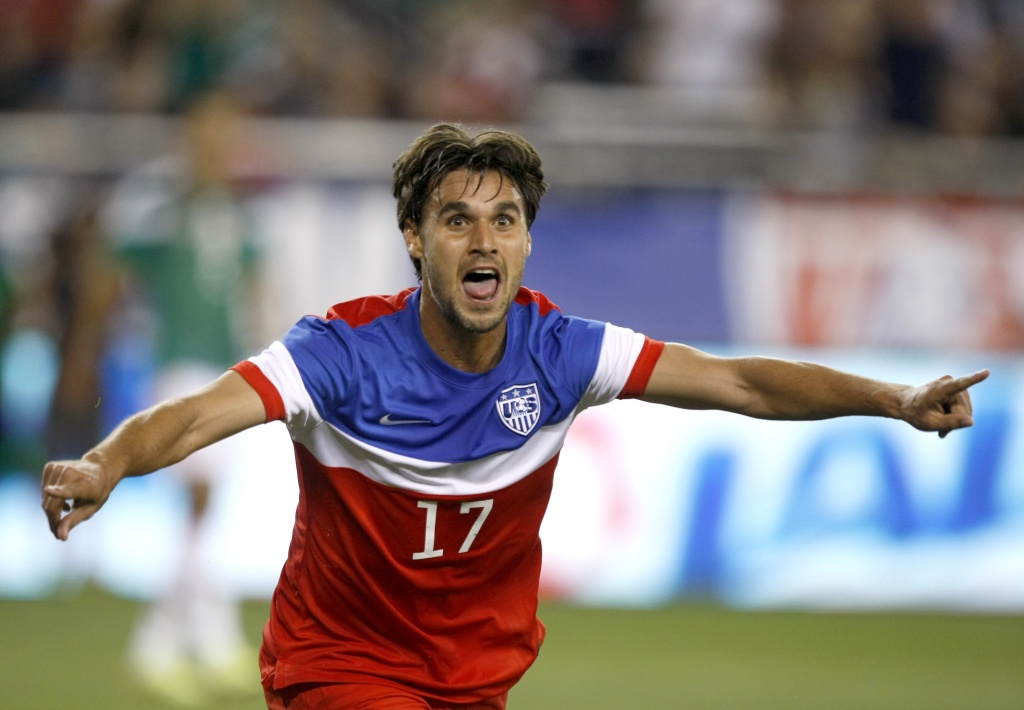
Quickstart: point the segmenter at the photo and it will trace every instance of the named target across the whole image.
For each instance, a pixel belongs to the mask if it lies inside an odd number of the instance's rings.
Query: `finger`
[[[964,392],[973,386],[987,379],[990,374],[990,370],[985,369],[963,376],[955,378],[942,378],[935,383],[941,396],[946,397],[951,397],[959,393]]]
[[[66,540],[68,531],[77,524],[76,520],[81,518],[81,511],[83,507],[73,502],[73,498],[48,493],[44,496],[43,507],[51,531],[59,540]],[[74,516],[70,524],[65,524],[66,519]]]
[[[45,491],[42,500],[42,507],[44,511],[65,512],[71,509],[67,498],[58,494],[53,494]]]
[[[972,415],[972,405],[969,390],[965,389],[954,393],[946,397],[940,396],[937,403],[944,414]]]
[[[65,500],[50,496],[46,496],[43,501],[43,506],[51,532],[55,537],[59,537],[58,532],[58,528],[65,505]]]
[[[71,499],[84,492],[83,487],[77,483],[83,478],[81,473],[64,462],[56,462],[47,465],[44,469],[42,485],[42,492],[44,497],[49,496],[64,499]]]
[[[98,507],[92,504],[84,506],[76,507],[59,521],[56,532],[57,538],[65,542],[68,538],[71,530],[79,524],[92,517]]]
[[[972,415],[973,408],[969,392],[965,390],[958,393],[950,399],[942,403],[944,410],[947,414]]]
[[[72,511],[74,507],[73,502],[76,498],[74,495],[59,488],[46,488],[43,493],[42,506],[48,517],[52,519],[59,519],[62,514]]]
[[[51,462],[46,464],[43,471],[41,486],[44,490],[48,487],[52,486],[59,482],[61,476],[64,468],[64,464]]]
[[[96,494],[96,477],[83,473],[65,464],[56,468],[52,476],[52,482],[43,487],[43,495],[65,499],[88,498]]]
[[[73,507],[70,501],[78,495],[80,486],[74,485],[74,477],[67,474],[76,472],[63,462],[51,462],[44,467],[42,491],[42,507],[46,515],[51,532],[59,539],[66,540],[69,528],[65,528],[62,536],[61,523],[65,513],[73,512]]]
[[[974,420],[970,415],[957,413],[942,417],[942,421],[936,428],[940,438],[944,438],[952,431],[973,426]]]

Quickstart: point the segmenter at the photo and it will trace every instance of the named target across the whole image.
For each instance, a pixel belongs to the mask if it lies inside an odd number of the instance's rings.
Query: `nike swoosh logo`
[[[429,424],[433,423],[429,420],[394,419],[392,419],[392,415],[389,413],[382,416],[379,420],[379,424],[387,426],[391,426],[411,424]]]

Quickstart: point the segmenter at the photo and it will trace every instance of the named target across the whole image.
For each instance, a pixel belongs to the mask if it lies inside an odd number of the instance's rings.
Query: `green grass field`
[[[707,606],[683,605],[648,611],[591,609],[545,603],[540,613],[550,632],[538,662],[510,695],[509,710],[679,710],[683,709],[878,710],[987,710],[1024,708],[1024,617],[938,614],[849,614],[737,612]],[[160,710],[168,706],[147,697],[133,687],[123,665],[123,646],[138,610],[138,604],[92,590],[42,601],[0,601],[0,706],[6,710]],[[245,608],[246,624],[255,642],[267,612],[266,602],[248,602]],[[263,708],[261,694],[246,699],[217,699],[208,706],[222,710]]]

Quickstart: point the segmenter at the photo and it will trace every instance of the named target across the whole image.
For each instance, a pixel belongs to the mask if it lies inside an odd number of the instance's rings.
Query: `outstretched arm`
[[[42,477],[42,506],[47,516],[51,530],[57,539],[66,540],[71,530],[81,522],[91,517],[103,505],[118,482],[126,477],[143,475],[176,463],[201,448],[265,421],[265,409],[259,396],[239,374],[229,371],[208,386],[186,397],[166,401],[126,419],[108,437],[78,460],[49,462],[45,465]]]
[[[724,410],[764,419],[793,420],[811,420],[853,415],[883,416],[902,420],[923,431],[937,431],[942,438],[951,430],[971,426],[973,422],[969,388],[987,378],[989,372],[984,370],[958,378],[946,376],[915,387],[876,380],[843,372],[817,364],[762,357],[722,358],[683,345],[669,343],[656,365],[642,399],[683,408]]]

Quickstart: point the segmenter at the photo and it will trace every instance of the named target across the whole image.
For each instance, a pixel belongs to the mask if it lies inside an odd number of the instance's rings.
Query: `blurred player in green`
[[[179,397],[214,380],[245,351],[244,338],[257,252],[245,208],[233,177],[240,151],[243,109],[226,93],[212,92],[198,99],[183,116],[182,151],[128,175],[113,192],[106,218],[118,256],[130,275],[130,288],[142,296],[153,316],[157,372],[152,393],[154,402]],[[254,648],[244,639],[237,600],[222,585],[203,550],[206,542],[204,525],[213,490],[229,474],[236,458],[231,442],[225,441],[197,452],[170,470],[188,488],[190,521],[174,577],[164,596],[148,609],[136,627],[129,649],[131,665],[140,681],[152,691],[184,704],[200,703],[207,691],[258,690]]]

